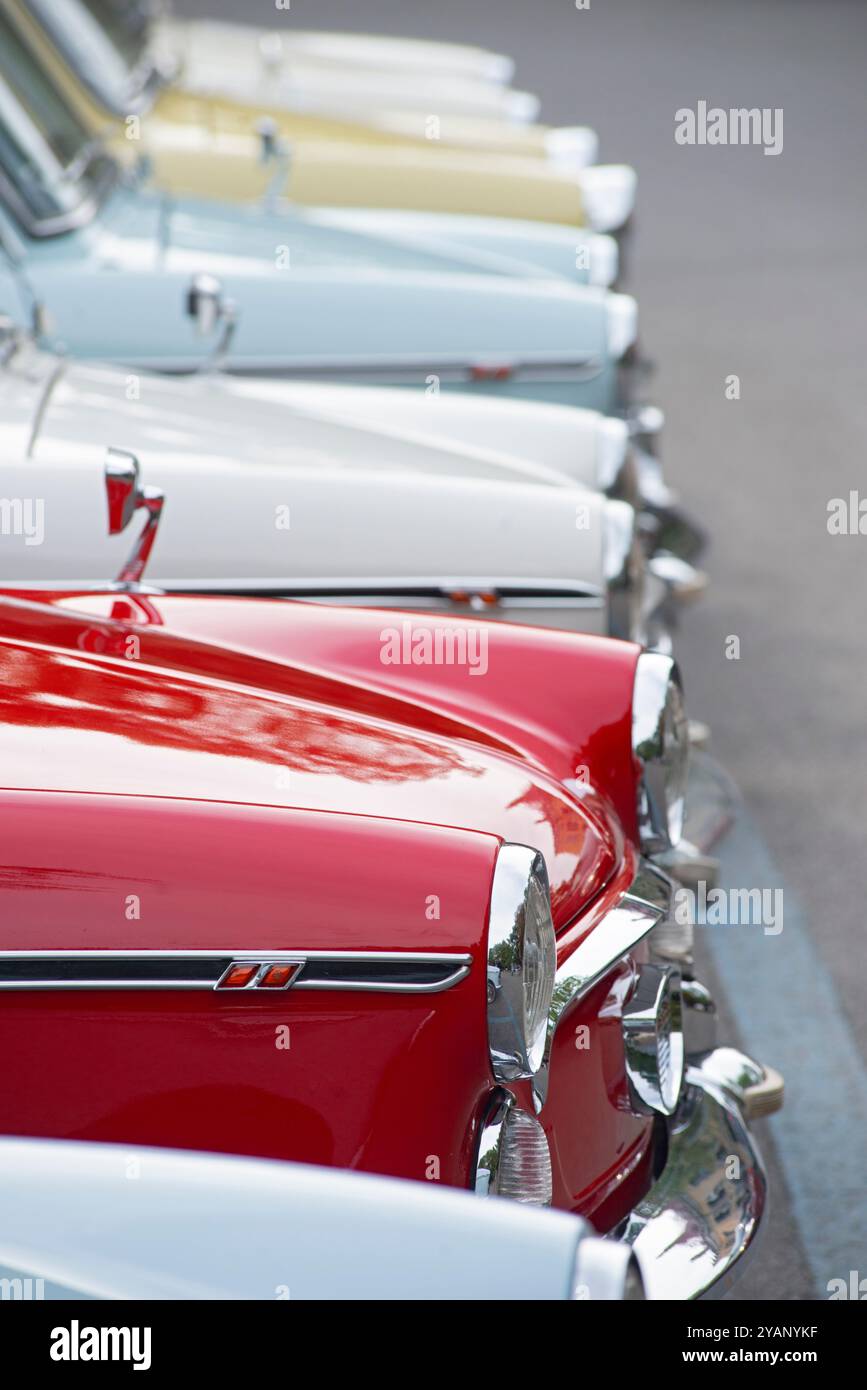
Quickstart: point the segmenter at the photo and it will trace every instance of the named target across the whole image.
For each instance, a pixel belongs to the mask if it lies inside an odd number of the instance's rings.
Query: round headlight
[[[488,941],[487,1004],[489,1047],[493,1072],[498,1081],[532,1077],[542,1065],[556,970],[556,943],[551,913],[549,884],[544,859],[538,852],[525,846],[506,844],[499,850],[492,888]]]
[[[638,798],[639,833],[642,848],[651,853],[665,850],[677,844],[683,832],[688,766],[688,724],[685,712],[679,671],[673,659],[659,653],[644,652],[638,657],[633,696],[633,751],[643,767]]]

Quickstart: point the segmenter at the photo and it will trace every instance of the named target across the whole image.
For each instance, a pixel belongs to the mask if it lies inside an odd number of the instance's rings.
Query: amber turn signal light
[[[296,963],[289,965],[270,965],[261,977],[258,983],[258,988],[283,989],[289,984],[298,970]]]
[[[249,985],[259,969],[259,963],[251,964],[236,964],[230,967],[223,977],[219,984],[220,989],[233,988],[242,989]]]

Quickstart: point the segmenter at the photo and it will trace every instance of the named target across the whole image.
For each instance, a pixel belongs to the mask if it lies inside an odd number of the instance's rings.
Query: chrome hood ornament
[[[222,327],[220,337],[210,357],[204,360],[202,370],[217,370],[224,364],[237,325],[238,313],[235,301],[225,296],[221,281],[209,273],[199,273],[192,277],[187,291],[185,303],[186,312],[199,336],[207,337]]]
[[[292,166],[292,148],[280,135],[279,127],[273,117],[267,116],[257,121],[255,131],[259,138],[260,150],[260,163],[265,167],[273,166],[273,174],[263,197],[263,204],[267,210],[272,210],[281,197],[286,193]]]
[[[159,488],[139,486],[139,462],[135,455],[127,451],[108,448],[104,469],[109,518],[109,535],[117,535],[125,529],[139,508],[146,511],[146,522],[114,585],[118,589],[133,590],[138,588],[155,540],[164,502],[164,493]]]

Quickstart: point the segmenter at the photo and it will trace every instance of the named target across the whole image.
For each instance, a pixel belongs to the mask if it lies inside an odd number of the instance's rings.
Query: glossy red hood
[[[159,598],[142,602],[101,595],[0,601],[0,781],[11,792],[53,793],[80,807],[82,794],[99,796],[101,806],[131,806],[120,797],[243,807],[232,816],[241,826],[266,816],[265,808],[283,808],[287,825],[322,846],[353,816],[387,823],[390,862],[402,849],[422,858],[426,836],[441,846],[444,829],[490,838],[483,859],[490,861],[497,838],[530,844],[542,850],[548,864],[558,927],[570,920],[607,883],[625,851],[616,809],[632,799],[629,724],[635,647],[533,629],[488,625],[485,672],[473,676],[467,666],[382,664],[383,631],[405,621],[401,614],[242,600]],[[578,774],[602,790],[572,793],[560,779]],[[456,631],[462,620],[435,619],[428,626]],[[286,902],[297,903],[298,883],[286,883]],[[334,871],[352,877],[352,867],[335,856]],[[387,885],[391,866],[381,864],[381,882]],[[427,621],[406,615],[416,631]],[[369,855],[376,841],[368,838],[361,852]]]

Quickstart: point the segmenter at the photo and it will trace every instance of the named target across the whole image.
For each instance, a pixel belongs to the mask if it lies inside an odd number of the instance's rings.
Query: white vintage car
[[[511,1299],[529,1300],[640,1301],[647,1296],[639,1261],[628,1243],[600,1238],[582,1218],[503,1199],[491,1201],[434,1183],[414,1182],[333,1169],[225,1155],[95,1143],[1,1139],[0,1150],[0,1298],[5,1300],[154,1299],[210,1300]],[[149,1340],[140,1347],[142,1370],[149,1364]],[[54,1360],[69,1359],[59,1342]]]
[[[281,31],[208,19],[183,19],[168,14],[168,4],[157,20],[157,34],[185,54],[194,48],[203,58],[225,63],[240,50],[242,56],[257,55],[269,39],[280,38],[280,50],[287,63],[325,66],[337,73],[352,72],[435,77],[449,76],[467,80],[505,85],[513,79],[516,64],[511,57],[476,46],[440,41],[358,33],[305,30],[286,25]]]
[[[627,500],[604,494],[628,489],[629,447],[624,424],[568,408],[460,397],[430,397],[394,390],[225,378],[210,373],[184,380],[128,373],[114,367],[68,363],[10,335],[0,379],[0,449],[3,460],[0,526],[0,578],[24,588],[67,582],[74,587],[129,574],[130,537],[106,535],[104,490],[108,449],[136,456],[145,483],[169,498],[155,538],[147,535],[148,582],[174,591],[250,593],[460,612],[664,643],[663,610],[672,592],[671,575],[645,564],[635,510]]]
[[[488,55],[488,74],[461,61],[456,45],[442,45],[431,66],[425,54],[441,46],[417,44],[404,40],[380,40],[334,36],[331,42],[331,55],[342,37],[344,60],[336,63],[325,54],[325,44],[295,42],[289,25],[269,30],[256,26],[215,21],[163,20],[155,28],[156,47],[171,60],[183,63],[183,85],[188,91],[223,95],[246,101],[279,97],[296,109],[362,116],[374,108],[488,118],[521,124],[537,119],[541,103],[535,94],[515,89],[502,80],[505,60],[499,55]],[[368,63],[356,61],[366,47]]]

